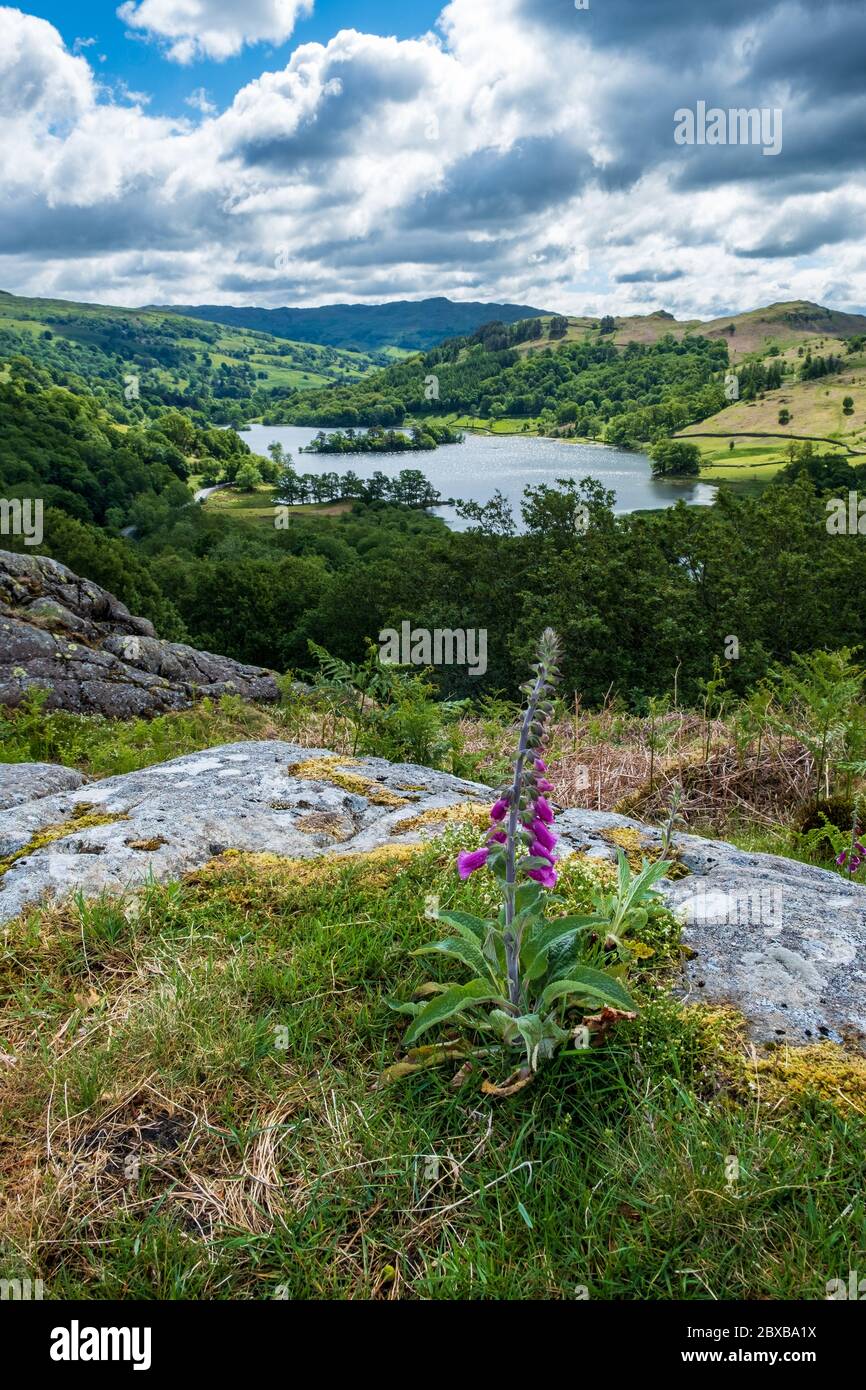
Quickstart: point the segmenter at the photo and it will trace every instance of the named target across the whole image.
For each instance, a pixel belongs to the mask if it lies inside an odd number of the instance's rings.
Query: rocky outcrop
[[[457,813],[486,823],[487,788],[427,769],[375,759],[339,759],[325,752],[275,740],[224,746],[24,803],[0,813],[0,922],[45,899],[62,897],[73,891],[123,890],[152,874],[160,880],[177,877],[225,851],[270,852],[290,857],[363,852],[384,844],[407,843],[434,832]]]
[[[64,791],[75,790],[84,784],[86,778],[77,770],[49,763],[37,763],[19,764],[0,763],[0,811]]]
[[[149,621],[133,616],[116,597],[50,558],[0,551],[0,705],[15,707],[34,688],[48,691],[47,707],[120,718],[152,715],[190,706],[196,698],[234,692],[249,700],[274,701],[279,695],[275,674],[181,644],[158,640]]]
[[[799,1043],[845,1040],[863,1048],[866,1043],[866,888],[819,868],[774,855],[747,853],[726,842],[678,833],[673,842],[686,876],[660,885],[666,902],[683,920],[682,941],[690,957],[685,964],[685,998],[716,1004],[732,1004],[745,1015],[754,1040]],[[613,813],[570,810],[558,817],[557,828],[565,845],[578,852],[610,859],[616,856],[618,832],[632,831],[640,848],[657,855],[662,836],[658,830]]]
[[[352,760],[282,742],[262,741],[219,747],[134,773],[49,792],[44,767],[13,767],[2,789],[22,778],[20,803],[0,813],[0,921],[7,921],[43,900],[65,896],[78,888],[88,893],[133,887],[151,875],[160,880],[175,878],[227,850],[265,851],[289,857],[343,855],[410,843],[438,834],[449,821],[487,822],[490,789],[430,769],[372,759]],[[677,834],[674,847],[686,876],[661,884],[666,901],[683,919],[683,942],[687,948],[682,987],[684,999],[731,1004],[744,1014],[755,1041],[805,1043],[826,1038],[863,1047],[866,1036],[866,889],[817,868],[766,854],[747,854],[726,843]],[[613,861],[619,842],[635,854],[659,852],[660,832],[613,813],[567,810],[556,819],[563,852]]]

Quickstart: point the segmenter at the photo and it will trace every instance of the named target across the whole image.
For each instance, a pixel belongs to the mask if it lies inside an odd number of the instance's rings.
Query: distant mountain
[[[418,301],[397,301],[373,305],[340,304],[308,309],[287,307],[273,309],[211,305],[167,305],[146,307],[240,328],[264,331],[275,337],[365,352],[397,347],[412,351],[426,351],[449,338],[471,334],[482,325],[492,321],[511,323],[551,312],[522,305],[497,303],[459,302],[439,297]]]

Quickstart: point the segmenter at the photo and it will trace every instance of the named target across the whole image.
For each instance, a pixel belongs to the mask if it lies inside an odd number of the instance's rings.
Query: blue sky
[[[846,310],[866,306],[866,2],[860,0],[638,0],[506,0],[128,0],[116,1],[23,0],[17,8],[0,4],[0,288],[20,293],[116,303],[231,303],[273,306],[448,296],[588,314],[670,312],[681,318],[710,318],[772,302],[805,299]]]
[[[186,96],[204,86],[219,109],[230,104],[237,90],[266,69],[284,66],[292,49],[300,43],[315,42],[325,43],[342,28],[355,28],[403,39],[415,37],[434,27],[443,5],[435,0],[349,0],[318,0],[312,15],[299,19],[291,38],[284,44],[259,43],[222,62],[199,59],[184,67],[164,60],[159,44],[133,31],[117,14],[118,0],[49,0],[22,5],[27,12],[49,20],[59,30],[71,50],[76,40],[96,39],[83,50],[103,82],[121,84],[150,98],[149,111],[156,114],[183,115]],[[243,10],[244,0],[236,0],[238,9]]]

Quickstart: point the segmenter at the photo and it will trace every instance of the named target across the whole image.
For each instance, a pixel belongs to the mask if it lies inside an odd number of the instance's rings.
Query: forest
[[[622,352],[609,341],[566,343],[521,354],[510,344],[520,340],[520,326],[494,325],[470,339],[444,344],[424,355],[371,374],[352,386],[337,386],[306,392],[287,399],[280,420],[303,425],[399,425],[408,417],[428,417],[451,412],[473,416],[540,418],[544,430],[597,439],[622,447],[632,447],[710,416],[725,405],[723,374],[728,361],[727,344],[698,337],[677,341],[670,335],[649,346],[631,343]],[[266,422],[277,422],[277,416],[265,416]]]

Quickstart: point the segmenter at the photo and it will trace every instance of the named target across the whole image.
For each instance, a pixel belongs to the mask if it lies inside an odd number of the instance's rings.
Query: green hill
[[[726,344],[697,336],[684,342],[668,335],[649,345],[632,345],[621,349],[605,336],[579,341],[550,339],[565,319],[553,319],[542,348],[525,351],[537,328],[534,320],[484,326],[469,337],[450,340],[425,354],[392,366],[350,386],[329,387],[287,399],[282,418],[299,424],[394,425],[413,417],[457,417],[460,421],[489,420],[536,432],[586,436],[621,445],[636,445],[712,415],[725,402],[721,383],[728,360]]]
[[[200,415],[203,423],[240,424],[268,409],[281,394],[359,380],[365,373],[392,360],[389,354],[360,353],[273,337],[265,332],[208,323],[160,310],[145,311],[60,300],[22,298],[0,291],[0,380],[15,356],[27,356],[55,384],[91,390],[119,421],[144,417],[167,407],[189,408]]]
[[[164,313],[188,315],[206,321],[267,332],[273,336],[367,352],[396,347],[411,351],[425,351],[449,338],[472,333],[482,325],[492,321],[508,323],[541,315],[545,312],[528,306],[503,303],[455,302],[443,297],[414,301],[396,301],[374,305],[340,304],[311,308],[267,308],[211,305],[186,305],[158,306]]]

